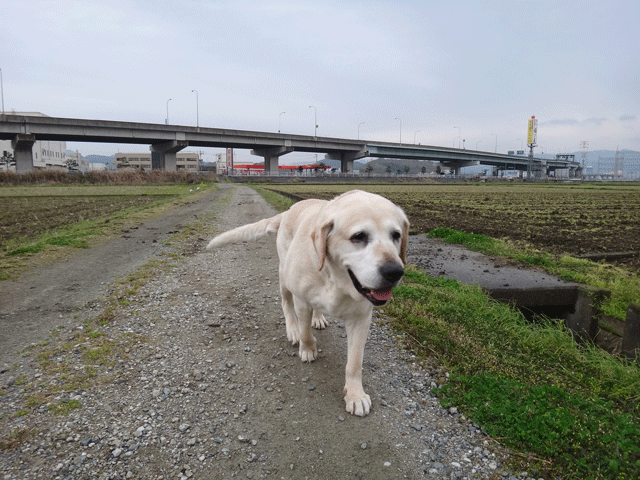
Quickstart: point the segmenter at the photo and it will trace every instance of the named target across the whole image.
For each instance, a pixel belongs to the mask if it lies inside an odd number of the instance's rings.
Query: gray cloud
[[[600,117],[602,118],[591,118],[584,120],[584,122],[582,123],[589,124],[593,124],[597,126],[600,126],[602,123],[607,121],[607,118]]]
[[[636,119],[637,118],[636,115],[628,114],[624,114],[618,117],[619,120],[624,122],[627,121],[632,121]]]
[[[577,125],[580,123],[577,119],[567,118],[565,119],[553,119],[548,121],[542,122],[541,121],[541,126],[570,126]]]

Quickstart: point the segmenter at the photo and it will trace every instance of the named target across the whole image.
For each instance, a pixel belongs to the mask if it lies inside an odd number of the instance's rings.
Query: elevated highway
[[[98,143],[149,144],[152,155],[152,168],[176,171],[176,153],[186,147],[210,147],[248,149],[255,155],[262,156],[265,162],[265,171],[273,175],[278,175],[278,162],[280,156],[293,152],[325,153],[327,159],[341,160],[342,172],[353,171],[353,161],[364,157],[383,157],[437,161],[458,172],[461,167],[480,164],[492,166],[501,169],[528,170],[530,162],[528,157],[517,156],[452,148],[324,137],[218,128],[99,120],[2,114],[0,118],[0,140],[11,140],[15,155],[17,173],[33,170],[33,146],[36,140],[48,140]],[[566,160],[545,160],[533,158],[533,167],[546,173],[559,168],[575,173],[579,167],[579,163]]]

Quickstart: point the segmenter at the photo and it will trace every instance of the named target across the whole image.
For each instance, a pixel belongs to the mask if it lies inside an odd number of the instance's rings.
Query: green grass
[[[73,410],[78,409],[82,407],[82,403],[78,400],[70,400],[65,402],[60,402],[49,406],[49,410],[56,415],[67,415]]]
[[[44,250],[47,245],[64,246],[79,248],[88,248],[88,244],[85,238],[97,232],[90,230],[81,233],[59,234],[53,234],[49,233],[40,236],[40,239],[36,240],[34,244],[19,247],[8,251],[6,255],[11,256],[17,255],[34,254]]]
[[[394,300],[384,309],[396,329],[403,332],[411,348],[425,357],[444,362],[452,377],[439,391],[444,406],[455,405],[504,445],[537,458],[527,469],[536,468],[541,474],[560,475],[570,478],[636,478],[640,473],[640,370],[636,364],[614,358],[593,346],[578,346],[561,322],[551,320],[535,324],[528,323],[519,311],[492,300],[480,288],[460,284],[456,281],[431,277],[409,266],[402,285],[394,289]]]
[[[255,190],[271,205],[278,211],[281,212],[285,211],[291,207],[296,201],[272,191],[259,185],[250,184],[247,186],[251,186]]]
[[[628,305],[633,302],[640,303],[640,277],[620,267],[567,256],[557,257],[528,248],[520,248],[505,242],[482,235],[466,233],[448,228],[439,228],[429,231],[428,236],[432,238],[439,238],[448,243],[454,243],[463,245],[469,249],[491,255],[495,255],[513,259],[525,264],[541,267],[546,271],[568,281],[590,285],[611,291],[611,299],[599,306],[603,313],[612,317],[625,320]]]
[[[569,463],[567,469],[582,478],[614,478],[635,477],[640,470],[640,430],[635,419],[631,415],[614,411],[613,402],[606,402],[599,398],[589,398],[579,394],[570,394],[566,391],[553,385],[528,385],[511,379],[488,374],[481,374],[473,376],[460,376],[441,389],[444,406],[453,405],[464,408],[475,421],[483,425],[488,433],[494,437],[505,439],[509,445],[524,451],[534,452],[536,456],[555,459],[556,464]]]

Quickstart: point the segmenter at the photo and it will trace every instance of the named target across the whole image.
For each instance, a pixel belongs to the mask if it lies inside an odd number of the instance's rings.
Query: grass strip
[[[531,248],[520,248],[506,242],[488,237],[484,235],[467,233],[448,228],[436,228],[428,233],[429,238],[439,238],[448,243],[460,244],[471,250],[512,259],[527,265],[536,266],[567,281],[590,285],[612,291],[610,300],[598,306],[604,314],[621,320],[625,319],[628,305],[633,302],[640,303],[640,277],[628,271],[623,268],[603,263],[598,263],[584,259],[579,259],[565,255],[560,257],[550,255]]]
[[[287,210],[296,202],[293,200],[260,185],[250,183],[246,185],[249,186],[262,196],[265,200],[279,212],[282,212]]]
[[[571,478],[638,478],[640,474],[640,370],[637,364],[614,358],[592,346],[579,346],[561,322],[552,320],[530,324],[518,310],[493,300],[478,287],[464,285],[452,280],[431,277],[412,267],[408,267],[402,285],[394,289],[394,299],[384,310],[394,327],[403,332],[411,348],[421,355],[444,362],[452,378],[439,389],[443,406],[455,405],[504,445],[543,460],[531,460],[527,467],[529,471],[536,468],[541,474],[565,475]]]

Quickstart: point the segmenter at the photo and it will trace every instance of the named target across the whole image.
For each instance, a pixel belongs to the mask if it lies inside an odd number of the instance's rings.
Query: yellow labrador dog
[[[362,384],[362,367],[364,350],[374,306],[384,305],[390,298],[392,288],[397,286],[404,272],[409,223],[405,214],[399,207],[381,196],[354,189],[331,200],[306,200],[296,203],[287,211],[273,217],[228,231],[212,239],[206,249],[244,241],[252,241],[277,231],[277,249],[279,257],[279,275],[280,291],[288,338],[294,345],[299,343],[299,355],[302,361],[311,362],[317,358],[316,340],[310,327],[323,328],[327,325],[324,314],[342,320],[346,328],[348,348],[344,394],[347,412],[360,416],[368,415],[371,405],[370,397],[364,392]]]

